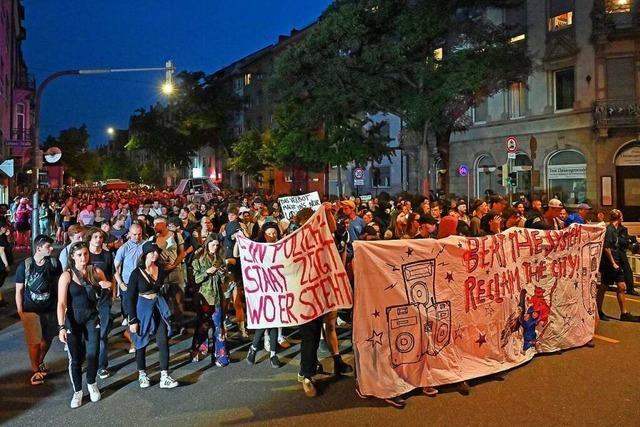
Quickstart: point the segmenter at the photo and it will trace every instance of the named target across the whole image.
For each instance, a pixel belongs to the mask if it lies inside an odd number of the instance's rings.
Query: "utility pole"
[[[39,223],[38,215],[39,203],[39,170],[37,158],[39,154],[39,130],[41,101],[43,92],[52,81],[64,76],[73,75],[79,76],[87,75],[117,73],[138,72],[146,72],[165,71],[165,82],[163,86],[163,92],[168,93],[167,88],[173,85],[173,75],[175,72],[175,67],[172,61],[167,60],[164,67],[130,68],[120,68],[122,69],[111,68],[63,70],[52,74],[40,83],[36,91],[33,129],[32,154],[34,170],[32,208],[32,222],[31,226],[32,252],[35,250],[33,242],[38,233]]]

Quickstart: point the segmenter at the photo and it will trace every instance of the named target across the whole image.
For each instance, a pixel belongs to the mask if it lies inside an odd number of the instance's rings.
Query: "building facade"
[[[584,201],[596,206],[605,208],[620,207],[627,213],[627,220],[637,220],[640,216],[640,178],[640,144],[638,140],[640,128],[640,112],[637,89],[640,78],[640,38],[637,0],[528,0],[519,13],[492,10],[494,20],[518,25],[523,31],[514,36],[513,43],[525,43],[534,63],[534,70],[527,80],[478,103],[469,113],[473,124],[467,132],[454,134],[451,141],[448,175],[451,192],[481,197],[493,192],[516,197],[520,194],[545,198],[557,197],[570,207]],[[514,16],[522,22],[510,21]]]
[[[29,186],[33,180],[32,155],[32,107],[35,94],[35,80],[28,72],[21,48],[22,43],[26,38],[26,29],[22,26],[25,16],[25,10],[20,0],[8,0],[0,2],[0,137],[2,160],[14,159],[14,174],[12,178],[0,172],[0,204],[8,201],[9,191],[13,192]]]

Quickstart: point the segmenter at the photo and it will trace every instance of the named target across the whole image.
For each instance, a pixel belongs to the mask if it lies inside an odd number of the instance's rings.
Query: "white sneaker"
[[[341,327],[347,325],[348,323],[340,318],[341,317],[337,317],[336,321],[336,325]]]
[[[128,319],[126,318],[124,318],[121,325],[124,326],[128,326]]]
[[[160,384],[160,388],[165,388],[169,389],[177,387],[179,385],[177,381],[167,374],[165,375],[161,375]]]
[[[266,352],[270,352],[271,351],[270,344],[270,340],[268,334],[265,334],[264,337],[264,349]]]
[[[96,402],[100,400],[101,398],[101,394],[98,388],[97,383],[92,383],[94,384],[88,384],[87,386],[90,396],[90,398],[92,402]]]
[[[82,405],[83,393],[82,391],[78,391],[73,394],[70,405],[71,408],[77,408],[81,406]]]
[[[146,373],[145,372],[141,372],[140,374],[139,372],[139,376],[138,380],[140,388],[148,388],[150,385],[150,380]]]

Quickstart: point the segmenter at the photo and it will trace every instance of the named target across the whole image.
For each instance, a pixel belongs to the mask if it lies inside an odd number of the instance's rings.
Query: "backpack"
[[[32,288],[30,283],[33,261],[33,257],[29,257],[24,260],[25,268],[25,284],[23,307],[24,305],[24,311],[38,313],[43,312],[50,308],[52,297],[51,292],[40,292]],[[58,261],[56,258],[49,257],[49,261],[55,270],[57,269]]]

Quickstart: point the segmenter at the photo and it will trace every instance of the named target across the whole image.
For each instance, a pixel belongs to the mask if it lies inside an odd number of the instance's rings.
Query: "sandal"
[[[30,379],[31,385],[40,385],[44,383],[44,376],[42,372],[35,372]]]
[[[49,370],[46,364],[44,362],[39,365],[39,372],[43,374],[42,375],[46,376],[49,372]]]

